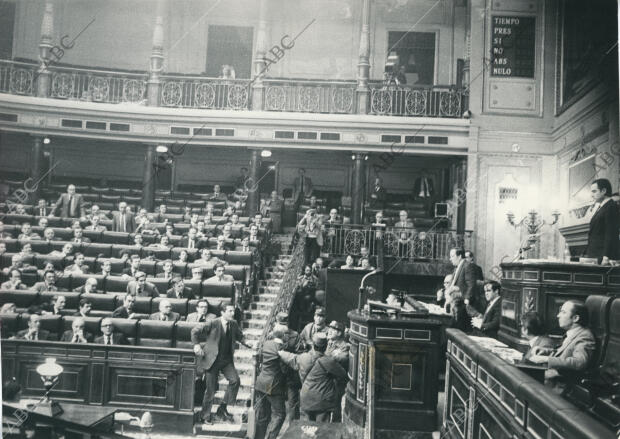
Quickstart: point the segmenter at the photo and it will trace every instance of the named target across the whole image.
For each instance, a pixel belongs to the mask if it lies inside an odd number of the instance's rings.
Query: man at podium
[[[620,228],[620,214],[616,205],[611,198],[612,193],[611,184],[608,179],[601,178],[594,181],[591,186],[591,195],[594,201],[590,223],[586,256],[590,258],[597,258],[600,264],[607,265],[611,260],[620,259],[620,242],[618,237],[618,233]]]

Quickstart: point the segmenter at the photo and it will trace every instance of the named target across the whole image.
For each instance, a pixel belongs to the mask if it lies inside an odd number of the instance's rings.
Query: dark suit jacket
[[[39,329],[38,334],[38,340],[50,340],[50,335],[49,331],[41,329]],[[26,336],[28,332],[28,328],[20,331],[19,330],[16,334],[16,338],[19,339],[26,339]]]
[[[480,312],[485,311],[478,302],[478,289],[476,279],[476,273],[472,264],[465,260],[463,260],[461,269],[458,270],[458,265],[455,269],[455,275],[458,271],[458,277],[455,278],[454,285],[459,287],[464,299],[469,299],[469,305],[475,308]]]
[[[205,354],[204,356],[197,358],[197,372],[200,373],[211,368],[217,357],[219,352],[219,342],[220,338],[223,334],[222,319],[218,318],[205,322],[204,324],[198,325],[191,330],[191,340],[193,344],[200,344]],[[232,345],[231,350],[234,356],[235,342],[243,339],[243,335],[236,321],[229,322],[232,333]]]
[[[129,313],[126,307],[124,306],[120,306],[113,311],[112,316],[114,318],[129,318]]]
[[[60,339],[61,342],[71,342],[73,338],[74,335],[72,330],[68,330],[63,333],[63,334]],[[93,334],[90,333],[86,331],[84,331],[84,338],[86,339],[88,343],[92,343],[93,341]]]
[[[112,336],[112,344],[115,345],[127,345],[129,344],[124,334],[120,333],[113,333]],[[102,335],[100,336],[95,338],[94,343],[103,344],[104,344],[104,336]]]
[[[375,207],[384,208],[385,204],[387,193],[383,186],[376,187],[378,186],[373,186],[371,191],[370,198],[370,203],[371,207]]]
[[[125,216],[125,221],[126,227],[125,231],[128,233],[134,232],[136,226],[135,221],[134,214],[126,211]],[[118,232],[122,231],[121,223],[120,218],[120,212],[113,212],[112,227],[112,231]]]
[[[124,268],[121,273],[123,275],[127,275],[133,277],[132,271],[131,267],[126,267],[128,268]],[[139,269],[136,271],[140,271]]]
[[[135,295],[138,297],[149,297],[149,296],[154,298],[159,297],[159,293],[155,285],[149,282],[146,282],[142,291],[141,294],[137,294],[137,281],[130,281],[127,285],[126,292],[130,294]]]
[[[198,238],[194,238],[194,248],[199,249],[203,248],[205,242]],[[185,236],[180,240],[179,247],[188,248],[189,242],[189,238]]]
[[[590,225],[588,239],[588,244],[586,252],[587,257],[600,259],[604,256],[614,259],[620,259],[620,243],[619,239],[620,219],[620,215],[617,205],[613,200],[609,200],[603,206],[599,208],[590,221]]]
[[[482,268],[478,265],[474,263],[472,263],[476,276],[476,280],[484,281],[484,276]]]
[[[485,311],[482,321],[482,324],[480,330],[485,336],[495,336],[499,330],[501,313],[501,297],[495,301],[495,302],[490,308]]]
[[[52,216],[70,217],[70,198],[69,194],[65,193],[60,195],[52,212]],[[79,194],[74,194],[75,204],[75,215],[83,217],[86,213],[84,203],[83,196]]]
[[[180,298],[187,299],[194,299],[195,297],[191,289],[187,287],[184,287],[182,294]],[[171,298],[177,298],[177,297],[175,293],[174,288],[169,288],[166,293],[166,297]]]
[[[177,322],[180,318],[180,314],[175,312],[171,312],[169,316],[167,321],[172,321]],[[156,313],[151,314],[149,318],[151,320],[163,321],[160,312],[156,312]]]
[[[262,352],[262,369],[255,382],[255,389],[268,395],[285,395],[287,391],[286,384],[286,370],[288,369],[280,359],[278,354],[278,350],[282,350],[284,346],[272,340],[268,340],[264,342]]]

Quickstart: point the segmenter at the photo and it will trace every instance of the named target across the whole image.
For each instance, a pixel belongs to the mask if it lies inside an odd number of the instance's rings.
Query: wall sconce
[[[542,228],[545,225],[553,226],[558,222],[560,214],[559,210],[554,210],[551,215],[552,215],[553,219],[549,224],[544,219],[540,219],[538,213],[535,209],[531,209],[526,215],[517,222],[515,220],[515,214],[511,211],[507,211],[507,219],[510,225],[512,225],[516,229],[517,227],[526,226],[528,234],[533,235],[537,234]]]
[[[58,383],[59,378],[63,371],[63,367],[56,363],[56,358],[46,358],[44,363],[40,365],[36,368],[37,373],[41,376],[46,392],[41,403],[36,404],[36,411],[48,416],[52,417],[57,415],[63,413],[63,410],[58,402],[52,401],[49,397],[49,393],[54,386]]]

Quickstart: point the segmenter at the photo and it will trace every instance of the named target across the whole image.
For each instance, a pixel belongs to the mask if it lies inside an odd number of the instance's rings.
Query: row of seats
[[[132,245],[135,241],[132,235],[121,232],[107,232],[84,231],[82,236],[90,241],[85,245],[98,244],[102,246],[119,245]],[[59,233],[56,236],[56,230],[54,238],[60,240],[55,242],[50,242],[51,246],[60,241],[70,242],[74,240],[72,231],[65,229],[57,229]],[[226,247],[242,245],[242,232],[238,230],[231,232],[231,237],[225,239]],[[216,237],[198,239],[198,247],[205,247],[216,248],[218,241]],[[142,235],[142,242],[145,247],[154,244],[158,244],[160,240],[156,236]],[[183,237],[173,235],[169,240],[169,245],[181,248]],[[43,235],[37,238],[20,241],[39,242],[43,242]],[[16,238],[4,238],[3,242],[10,243],[15,242]],[[249,244],[255,247],[259,246],[259,240],[252,240]],[[19,236],[16,232],[11,236]],[[262,238],[259,233],[258,238]],[[38,233],[33,230],[33,233]]]
[[[26,312],[29,308],[49,304],[54,296],[64,296],[66,301],[64,314],[72,315],[76,313],[81,299],[88,299],[92,304],[91,315],[96,316],[109,316],[117,308],[122,305],[126,292],[109,293],[105,294],[95,293],[61,292],[46,292],[38,293],[34,291],[16,290],[0,290],[0,305],[7,303],[15,304],[18,312]],[[172,310],[184,316],[195,311],[198,299],[181,299],[161,297],[156,298],[146,297],[136,297],[133,310],[143,318],[147,318],[151,314],[159,311],[159,303],[163,300],[169,300],[172,305]],[[235,302],[234,283],[227,282],[218,284],[208,284],[199,283],[199,287],[206,294],[202,297],[207,299],[211,307],[218,308],[223,301]]]
[[[111,318],[116,332],[122,333],[131,345],[153,347],[162,347],[188,349],[192,349],[191,336],[191,331],[197,323],[179,321],[179,322],[158,321],[143,319],[139,320]],[[50,332],[50,341],[58,341],[64,331],[70,330],[73,320],[78,317],[68,316],[47,315],[41,317],[41,328]],[[19,331],[27,328],[30,315],[26,314],[0,314],[0,320],[2,324],[2,338],[8,338],[14,335]],[[102,317],[86,317],[85,322],[85,331],[91,333],[95,337],[101,335],[100,328]]]
[[[137,188],[121,187],[117,184],[113,187],[103,187],[96,185],[86,185],[74,184],[77,193],[92,193],[114,195],[125,195],[142,196],[142,190]],[[154,196],[159,197],[179,200],[188,199],[200,199],[212,193],[214,185],[207,184],[200,187],[210,190],[207,192],[187,191],[177,190],[173,191],[157,189]],[[63,184],[53,183],[48,186],[47,192],[56,196],[66,192],[66,189],[69,183]],[[233,186],[220,185],[223,193],[234,193]],[[19,181],[6,181],[7,184],[17,187],[23,187],[23,182]]]
[[[127,289],[127,284],[130,279],[122,276],[104,276],[101,274],[76,274],[67,272],[58,275],[56,281],[56,286],[61,289],[68,290],[73,290],[82,286],[88,278],[93,277],[98,280],[98,289],[105,292],[124,291]],[[226,265],[224,268],[224,274],[228,274],[232,276],[235,282],[239,282],[244,285],[249,285],[252,275],[250,266],[244,265]],[[159,264],[153,261],[141,261],[140,268],[144,268],[147,275],[147,280],[155,285],[160,293],[165,292],[169,287],[169,281],[160,277],[155,277],[153,271],[153,265],[146,265],[150,262],[152,264]],[[22,282],[28,286],[32,286],[36,282],[43,280],[43,270],[32,271],[24,270],[22,273]],[[182,277],[189,277],[188,273],[191,269],[178,264],[173,264],[172,272]],[[185,279],[186,286],[192,288],[193,294],[201,294],[201,289],[199,285],[201,281],[197,280]],[[213,267],[206,266],[202,269],[205,273],[202,278],[213,276]],[[8,279],[9,275],[2,272],[2,279]],[[101,273],[100,269],[97,273]]]

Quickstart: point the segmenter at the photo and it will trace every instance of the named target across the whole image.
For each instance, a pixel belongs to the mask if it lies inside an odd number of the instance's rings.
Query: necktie
[[[202,316],[199,318],[199,322],[205,322],[205,318],[206,317]]]
[[[125,218],[125,214],[123,213],[122,212],[120,217],[121,223],[121,230],[122,232],[126,232]]]
[[[75,199],[73,195],[70,198],[70,216],[73,217],[75,216]]]
[[[162,319],[162,321],[166,321],[168,320],[167,315],[163,314],[162,315],[161,321]]]
[[[189,244],[189,248],[192,249],[194,248],[194,241],[195,240],[191,239]]]
[[[73,342],[72,340],[73,343],[78,343],[79,339],[78,335],[76,333],[73,338]]]
[[[224,328],[225,328],[224,330],[227,335],[229,331],[229,322],[225,322]]]
[[[40,210],[40,216],[45,216],[45,210],[46,209],[42,208]]]
[[[110,345],[112,344],[111,342],[111,338],[110,336],[106,336],[105,339],[105,343],[106,345]]]
[[[302,196],[305,196],[304,187],[304,179],[302,176],[301,181],[301,192]]]

